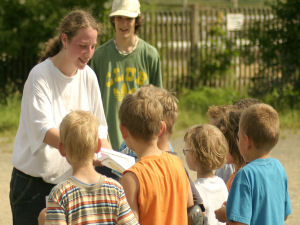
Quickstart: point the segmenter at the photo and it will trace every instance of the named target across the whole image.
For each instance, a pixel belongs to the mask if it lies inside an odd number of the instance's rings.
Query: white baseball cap
[[[109,15],[110,17],[115,16],[123,16],[132,18],[136,18],[140,13],[140,5],[139,0],[114,0],[112,4],[112,9],[110,14]]]

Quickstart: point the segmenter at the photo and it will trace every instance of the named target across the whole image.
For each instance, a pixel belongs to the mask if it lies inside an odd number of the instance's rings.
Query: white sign
[[[244,19],[244,15],[242,14],[227,14],[227,30],[230,31],[241,30],[241,29],[243,25]]]

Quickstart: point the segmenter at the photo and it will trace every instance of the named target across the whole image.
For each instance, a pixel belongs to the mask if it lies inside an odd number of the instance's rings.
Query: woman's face
[[[118,36],[124,38],[129,38],[135,35],[135,18],[131,18],[122,16],[116,16],[114,17],[116,36]]]
[[[78,31],[76,35],[70,40],[66,41],[65,48],[66,46],[68,57],[75,66],[77,68],[82,69],[86,66],[88,62],[92,57],[94,53],[97,42],[97,30],[94,29],[90,27],[88,28],[83,28],[79,30]]]

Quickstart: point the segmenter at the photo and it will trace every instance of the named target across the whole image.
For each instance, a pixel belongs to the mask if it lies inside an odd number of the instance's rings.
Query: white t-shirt
[[[204,225],[221,225],[225,224],[218,221],[215,216],[215,212],[214,211],[220,208],[225,201],[227,201],[228,195],[228,191],[226,186],[224,182],[220,177],[214,176],[215,177],[203,178],[199,178],[194,182],[195,186],[203,200],[203,204],[204,204],[206,210],[206,214],[204,218]]]
[[[58,128],[65,115],[74,110],[82,110],[89,111],[95,115],[98,119],[100,124],[99,129],[99,138],[103,139],[107,139],[107,125],[104,113],[100,91],[97,79],[94,71],[88,66],[81,70],[79,68],[75,76],[69,77],[62,74],[58,68],[55,66],[49,58],[34,67],[30,72],[24,87],[21,106],[21,113],[18,130],[16,135],[12,161],[14,167],[23,172],[34,177],[42,177],[45,182],[56,184],[72,175],[71,167],[64,157],[61,156],[58,150],[44,143],[43,142],[46,132],[51,128]]]

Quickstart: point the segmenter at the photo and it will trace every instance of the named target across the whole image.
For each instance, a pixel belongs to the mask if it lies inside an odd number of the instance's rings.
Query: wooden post
[[[197,85],[194,81],[195,77],[198,77],[199,75],[199,68],[197,64],[198,58],[198,43],[200,38],[199,37],[199,4],[195,3],[191,3],[193,4],[190,4],[191,12],[191,44],[190,63],[189,63],[191,74],[189,74],[190,77],[188,86],[190,87],[188,88],[192,88]]]
[[[191,37],[192,44],[191,42],[192,48],[197,47],[197,44],[199,40],[199,8],[199,4],[197,3],[191,3],[190,5],[191,9],[191,13],[192,17],[191,16],[192,22],[191,20],[192,34],[192,39]]]

